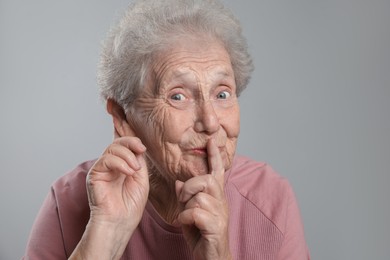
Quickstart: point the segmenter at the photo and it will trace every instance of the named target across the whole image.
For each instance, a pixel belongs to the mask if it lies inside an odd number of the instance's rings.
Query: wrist
[[[86,227],[86,229],[80,241],[70,259],[120,259],[133,233],[135,228],[131,228],[127,226],[120,225],[106,221],[97,220],[91,218]]]

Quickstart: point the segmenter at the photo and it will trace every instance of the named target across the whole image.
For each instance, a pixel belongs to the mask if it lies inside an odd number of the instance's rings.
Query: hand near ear
[[[147,166],[144,157],[146,147],[142,144],[141,140],[133,135],[134,133],[127,122],[123,110],[115,103],[109,100],[107,106],[108,111],[113,117],[116,135],[113,143],[109,145],[102,155],[95,163],[87,175],[87,189],[91,213],[89,222],[82,238],[72,255],[71,259],[87,258],[90,259],[119,259],[122,255],[132,234],[136,228],[140,221],[148,198],[149,188],[149,183]]]

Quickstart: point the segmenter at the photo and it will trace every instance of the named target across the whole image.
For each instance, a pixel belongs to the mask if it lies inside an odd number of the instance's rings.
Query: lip
[[[207,148],[203,147],[205,148],[200,148],[201,147],[197,148],[194,148],[190,149],[190,152],[196,155],[200,155],[205,156],[207,155]]]
[[[186,151],[188,151],[193,154],[195,155],[204,156],[206,157],[208,153],[207,151],[207,147],[198,147],[196,148],[191,148]],[[221,153],[224,149],[224,146],[219,146],[218,148]]]

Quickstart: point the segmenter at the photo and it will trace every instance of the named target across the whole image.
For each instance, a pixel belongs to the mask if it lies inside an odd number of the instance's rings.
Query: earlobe
[[[112,116],[115,132],[115,138],[127,136],[134,136],[134,133],[131,128],[128,122],[127,121],[126,115],[123,108],[115,101],[112,99],[108,99],[106,104],[107,108],[107,112]]]

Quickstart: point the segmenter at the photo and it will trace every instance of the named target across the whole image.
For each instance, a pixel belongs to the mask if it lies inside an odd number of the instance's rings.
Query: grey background
[[[228,3],[242,22],[256,66],[251,84],[241,97],[242,123],[239,152],[255,159],[269,162],[275,169],[290,180],[296,192],[301,208],[307,239],[313,259],[388,259],[390,255],[390,188],[390,173],[388,165],[390,157],[390,1],[370,0],[332,0],[326,1],[292,0],[232,1]],[[109,27],[127,5],[128,1],[74,1],[26,1],[0,0],[0,116],[1,120],[0,153],[1,180],[0,185],[0,259],[17,259],[21,257],[36,214],[52,182],[82,161],[97,157],[112,140],[111,121],[97,95],[95,75],[101,41]]]

